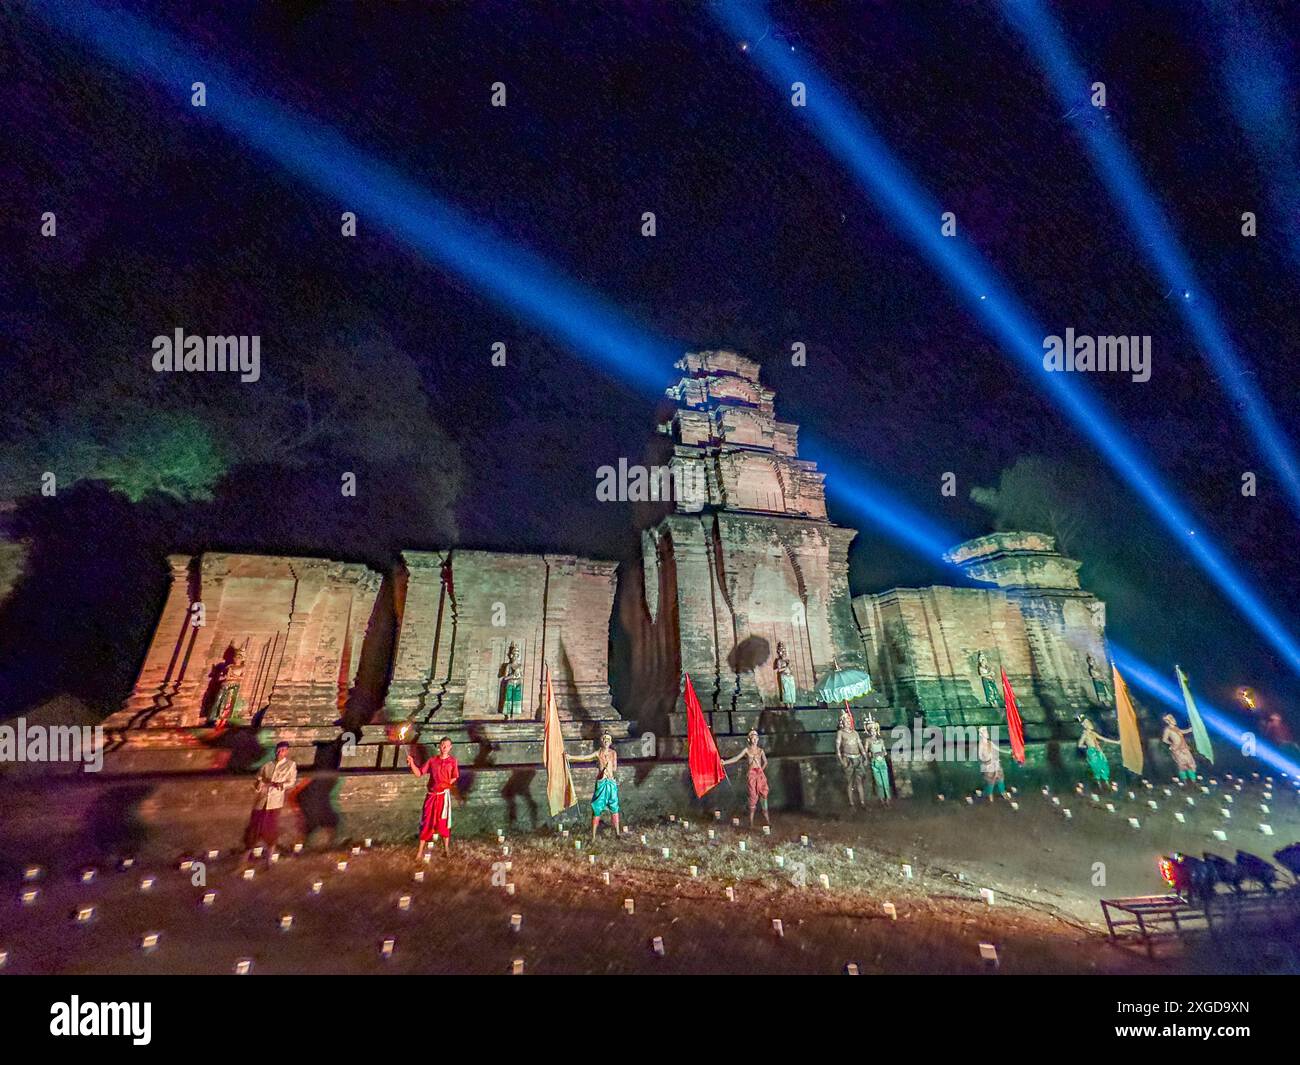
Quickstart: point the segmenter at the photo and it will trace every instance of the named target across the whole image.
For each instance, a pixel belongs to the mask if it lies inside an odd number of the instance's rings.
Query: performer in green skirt
[[[504,680],[505,687],[503,705],[504,718],[511,719],[522,716],[522,672],[520,667],[518,650],[515,644],[511,643],[508,649],[507,662],[505,667]]]
[[[617,754],[613,747],[613,737],[608,733],[602,735],[600,749],[585,755],[570,756],[571,761],[597,761],[599,770],[592,798],[592,840],[595,841],[602,816],[606,811],[611,813],[616,837],[620,834],[620,810],[617,774]]]
[[[977,662],[977,669],[981,682],[986,706],[997,706],[1002,704],[1001,694],[994,676],[993,672],[984,652],[982,650],[978,653]]]
[[[889,766],[885,743],[881,736],[881,725],[869,714],[866,726],[867,737],[866,748],[877,795],[882,804],[889,804],[892,796],[889,773]]]
[[[1100,786],[1110,786],[1110,763],[1101,747],[1101,743],[1109,743],[1118,746],[1121,742],[1101,735],[1091,721],[1086,718],[1080,718],[1082,725],[1082,731],[1077,744],[1079,749],[1085,751],[1088,767],[1096,784]]]
[[[789,707],[794,707],[796,700],[796,687],[790,662],[783,642],[778,642],[774,664],[779,683],[781,705]]]

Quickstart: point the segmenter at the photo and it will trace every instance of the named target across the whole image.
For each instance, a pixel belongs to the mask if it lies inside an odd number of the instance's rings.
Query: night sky
[[[1022,455],[1050,455],[1092,475],[1106,498],[1113,537],[1145,536],[1150,566],[1133,576],[1139,594],[1111,607],[1111,633],[1170,672],[1176,658],[1219,700],[1247,682],[1285,706],[1296,695],[1287,668],[1200,575],[1167,532],[1147,529],[1140,504],[859,184],[702,4],[274,4],[125,5],[128,10],[229,68],[255,93],[323,124],[509,242],[526,247],[675,350],[729,346],[759,359],[782,418],[801,424],[838,466],[858,469],[960,537],[990,532],[990,516],[968,498]],[[325,338],[381,336],[417,361],[434,418],[458,448],[464,474],[454,514],[460,544],[499,549],[562,549],[619,559],[636,550],[629,507],[595,501],[596,467],[643,458],[658,402],[653,391],[602,368],[360,215],[356,239],[341,238],[338,217],[351,205],[301,181],[190,106],[188,89],[119,73],[18,3],[0,14],[0,240],[0,335],[18,373],[6,376],[7,433],[27,404],[58,404],[100,379],[99,365],[149,367],[151,337],[180,325],[196,333],[259,333],[265,373]],[[1055,11],[1084,68],[1106,84],[1108,107],[1067,117],[1018,35],[989,3],[861,3],[770,8],[772,31],[836,83],[1039,319],[1056,331],[1153,336],[1152,380],[1094,373],[1085,381],[1199,519],[1297,632],[1294,515],[1157,273],[1097,177],[1074,123],[1108,122],[1130,147],[1278,420],[1296,441],[1297,263],[1288,252],[1300,214],[1279,212],[1273,174],[1250,141],[1225,85],[1224,38],[1205,3],[1072,3]],[[320,554],[356,554],[314,539],[242,492],[201,536],[151,519],[131,534],[154,550],[265,549],[258,512],[277,529],[270,545]],[[863,530],[852,555],[855,592],[952,578],[884,537],[851,510],[829,482],[832,518]],[[1300,22],[1282,6],[1255,5],[1279,55],[1297,55]],[[83,502],[79,520],[121,526],[122,503]],[[335,505],[337,473],[297,497],[306,507]],[[28,507],[30,527],[53,544],[61,535]],[[40,213],[58,212],[59,237],[40,238]],[[1257,472],[1259,496],[1242,498],[1240,476]],[[1241,236],[1244,210],[1258,213],[1259,236]],[[491,84],[506,83],[508,106],[490,107]],[[507,343],[507,367],[490,366],[491,344]],[[957,497],[940,496],[943,472],[957,474]],[[793,342],[807,344],[807,366],[789,364]],[[641,236],[642,212],[656,213],[657,236]],[[85,542],[85,525],[61,539]]]

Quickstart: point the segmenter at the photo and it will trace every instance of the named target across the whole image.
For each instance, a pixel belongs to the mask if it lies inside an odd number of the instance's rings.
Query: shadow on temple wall
[[[803,777],[800,764],[794,760],[784,759],[778,763],[778,772],[782,793],[785,797],[785,810],[802,810],[806,808]]]
[[[469,723],[466,727],[468,741],[476,745],[477,749],[470,763],[471,767],[485,768],[493,765],[491,756],[495,746],[491,740],[484,731],[482,725],[475,723]],[[465,768],[462,764],[462,774]]]
[[[467,802],[473,793],[478,783],[479,773],[474,767],[461,766],[459,779],[455,787],[454,791],[463,801]]]
[[[631,763],[633,771],[633,780],[635,785],[639,787],[649,778],[658,763],[652,760],[639,760]]]
[[[796,712],[769,707],[765,707],[757,714],[757,722],[755,726],[764,740],[763,746],[770,752],[782,754],[789,753],[800,754],[809,753],[807,742],[813,732],[803,724]]]
[[[652,621],[645,593],[645,566],[641,559],[625,561],[618,568],[615,598],[610,625],[610,683],[615,707],[625,720],[635,721],[639,730],[652,732],[661,737],[669,736],[669,717],[677,706],[681,679],[675,561],[672,554],[670,537],[664,536],[656,555],[658,612]]]
[[[539,804],[532,798],[531,789],[534,780],[538,774],[535,769],[519,769],[511,772],[501,790],[501,795],[506,805],[507,823],[512,828],[520,824],[519,807],[522,802],[528,813],[528,820],[523,827],[537,827],[541,821]]]
[[[394,666],[398,628],[396,597],[396,574],[387,571],[382,579],[363,638],[357,671],[348,694],[340,724],[346,731],[359,732],[361,726],[371,723],[384,705]]]
[[[592,720],[585,708],[581,705],[571,658],[566,647],[561,645],[558,666],[559,679],[566,679],[574,692],[574,702],[570,704],[574,708],[573,719],[577,721],[588,722]],[[543,694],[543,713],[544,711],[544,692]]]
[[[334,739],[314,741],[313,771],[338,771],[342,765],[342,761],[344,740],[341,736]]]
[[[236,658],[237,648],[233,642],[228,644],[221,657],[209,670],[208,681],[200,700],[201,713],[204,721],[211,721],[220,689],[225,677]],[[187,630],[182,628],[182,637]]]
[[[743,639],[733,647],[727,658],[728,665],[734,674],[752,673],[771,658],[771,646],[766,638],[751,635]]]
[[[250,726],[232,726],[222,730],[205,734],[201,738],[201,742],[210,748],[229,752],[225,769],[234,772],[250,771],[269,753],[259,740],[261,718],[267,712],[264,708],[254,716]]]
[[[302,819],[305,837],[317,841],[323,839],[332,840],[336,837],[340,822],[339,807],[339,798],[342,782],[337,771],[313,772],[306,784],[298,789],[295,795],[298,811]]]
[[[148,833],[138,816],[138,810],[154,789],[148,784],[133,784],[113,788],[97,798],[87,811],[86,828],[89,839],[100,853],[136,849],[146,840]]]

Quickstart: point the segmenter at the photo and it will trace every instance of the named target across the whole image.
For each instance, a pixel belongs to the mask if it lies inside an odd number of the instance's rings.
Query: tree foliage
[[[1086,468],[1041,455],[1022,456],[1001,472],[996,487],[975,487],[970,498],[991,513],[996,530],[1025,530],[1051,533],[1057,540],[1058,551],[1082,562],[1081,583],[1107,603],[1109,619],[1133,630],[1150,628],[1152,618],[1179,617],[1182,632],[1194,632],[1212,626],[1203,597],[1189,596],[1186,589],[1201,586],[1202,580],[1163,529],[1107,472],[1095,467]]]
[[[189,503],[214,501],[223,481],[255,469],[300,473],[311,471],[337,489],[340,473],[360,469],[401,471],[394,478],[371,477],[369,489],[387,494],[406,493],[433,508],[425,517],[440,531],[448,530],[462,467],[455,447],[431,415],[418,364],[383,337],[339,338],[305,351],[263,351],[260,380],[244,383],[233,373],[157,373],[150,367],[145,346],[129,360],[101,355],[91,376],[81,368],[51,374],[31,352],[7,377],[0,417],[0,498],[19,499],[40,495],[51,474],[59,494],[87,481],[99,482],[136,503],[154,494]]]

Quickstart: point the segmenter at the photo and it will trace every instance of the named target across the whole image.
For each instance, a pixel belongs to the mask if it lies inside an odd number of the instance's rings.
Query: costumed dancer
[[[779,681],[780,701],[783,706],[794,707],[796,700],[796,687],[790,662],[783,642],[778,642],[774,666]]]
[[[865,809],[866,803],[866,783],[868,764],[867,752],[862,739],[854,729],[851,715],[845,710],[840,713],[836,742],[836,754],[844,773],[850,808],[855,807],[854,794],[856,789],[859,804]]]
[[[254,784],[256,796],[245,834],[246,860],[251,860],[253,848],[264,842],[274,855],[278,844],[278,826],[279,814],[285,803],[286,795],[297,783],[297,765],[289,756],[289,743],[282,741],[275,746],[274,759],[264,764],[257,773]]]
[[[765,823],[770,824],[768,805],[769,786],[765,771],[767,766],[767,755],[759,745],[759,733],[751,728],[748,734],[748,745],[732,758],[722,761],[724,766],[739,762],[743,757],[748,759],[747,783],[749,820],[751,829],[754,821],[755,808],[761,803]]]
[[[1162,720],[1165,726],[1161,739],[1167,746],[1176,768],[1178,780],[1194,782],[1196,778],[1196,764],[1193,752],[1185,737],[1192,734],[1192,729],[1180,729],[1173,714],[1165,714]]]
[[[445,853],[448,857],[452,822],[452,808],[453,788],[460,776],[458,762],[452,754],[452,740],[444,736],[438,743],[438,753],[418,767],[413,756],[408,750],[407,759],[408,765],[414,776],[429,776],[427,796],[423,807],[417,852],[417,862],[423,859],[426,847],[432,842],[435,835],[441,837]]]
[[[613,736],[606,732],[601,738],[601,748],[586,755],[569,756],[569,761],[595,761],[599,769],[591,801],[592,809],[592,841],[595,842],[602,815],[607,811],[611,814],[616,838],[620,833],[620,809],[617,770],[618,757],[613,745]]]
[[[981,725],[978,729],[977,753],[981,773],[985,783],[984,794],[990,803],[995,793],[1006,797],[1005,779],[1001,763],[1001,746],[991,738],[989,728]]]
[[[983,690],[985,705],[990,706],[1002,705],[998,685],[984,651],[980,650],[977,657],[977,671],[980,678]]]
[[[504,675],[504,693],[503,714],[506,719],[512,719],[522,715],[522,674],[517,646],[512,642],[508,649]]]
[[[881,735],[881,725],[868,713],[865,730],[867,735],[866,747],[877,794],[882,804],[889,804],[892,797],[886,744]]]
[[[1085,751],[1088,767],[1097,785],[1110,786],[1110,767],[1108,759],[1101,747],[1102,742],[1120,746],[1120,741],[1111,739],[1100,734],[1090,719],[1081,717],[1082,731],[1077,744],[1078,749]]]
[[[239,695],[246,664],[246,657],[243,649],[236,649],[232,661],[222,667],[221,681],[211,714],[211,718],[216,727],[223,728],[229,724],[232,717],[241,706]]]

